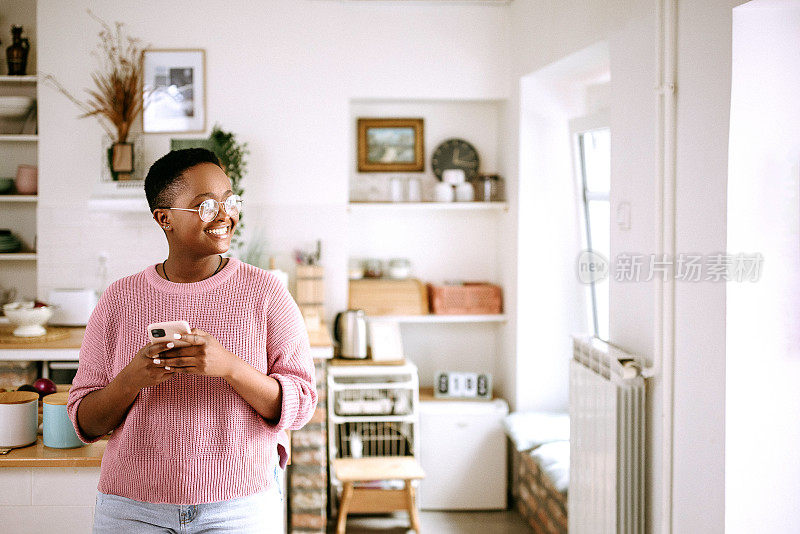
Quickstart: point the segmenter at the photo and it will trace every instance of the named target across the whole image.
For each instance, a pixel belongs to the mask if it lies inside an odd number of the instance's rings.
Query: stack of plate
[[[0,229],[0,253],[8,253],[17,252],[22,249],[22,244],[19,238],[11,234],[10,230],[4,229]]]

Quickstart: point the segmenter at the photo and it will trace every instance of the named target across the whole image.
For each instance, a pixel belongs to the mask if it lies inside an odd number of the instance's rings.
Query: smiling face
[[[229,249],[232,235],[238,221],[238,214],[229,215],[221,205],[217,214],[210,222],[203,221],[197,211],[185,211],[173,209],[158,209],[154,211],[154,217],[162,227],[170,225],[167,234],[171,252],[177,252],[194,257],[199,257],[224,253]],[[222,204],[232,193],[230,180],[221,168],[211,163],[201,163],[186,170],[180,178],[180,186],[169,206],[173,208],[186,208],[196,210],[204,200],[213,199]]]

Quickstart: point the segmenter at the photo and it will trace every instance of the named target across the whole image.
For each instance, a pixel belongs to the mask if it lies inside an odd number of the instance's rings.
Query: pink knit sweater
[[[211,278],[194,283],[175,283],[160,278],[154,266],[115,282],[104,292],[89,321],[79,355],[79,367],[68,397],[67,411],[82,442],[94,442],[77,425],[77,409],[84,396],[109,384],[148,341],[146,326],[151,323],[182,319],[214,336],[224,347],[263,373],[279,380],[282,395],[280,420],[275,425],[263,418],[223,378],[179,373],[161,384],[142,389],[120,426],[113,431],[102,459],[98,491],[152,503],[199,504],[246,496],[268,488],[273,482],[273,467],[277,461],[285,466],[285,450],[279,450],[279,442],[286,447],[285,429],[299,429],[310,419],[317,402],[314,367],[310,352],[308,336],[297,305],[276,276],[231,257],[227,265]]]

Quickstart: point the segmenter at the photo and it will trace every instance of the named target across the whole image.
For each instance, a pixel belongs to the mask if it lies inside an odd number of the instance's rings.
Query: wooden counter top
[[[85,327],[62,327],[69,330],[69,337],[64,339],[46,342],[33,342],[29,341],[17,343],[5,343],[0,344],[0,350],[30,350],[53,349],[80,349],[85,331]],[[15,328],[9,325],[0,324],[0,331],[10,332]]]
[[[100,467],[103,454],[107,444],[108,439],[101,439],[94,443],[71,449],[59,449],[43,446],[42,435],[39,435],[36,444],[27,447],[14,449],[4,455],[0,455],[0,468],[9,467]]]
[[[41,350],[54,349],[58,350],[71,349],[80,349],[85,331],[85,327],[67,327],[70,332],[69,337],[65,339],[47,342],[36,342],[6,343],[0,344],[0,350]],[[327,348],[332,347],[332,340],[327,325],[323,324],[321,329],[313,332],[309,332],[309,340],[311,348]],[[12,326],[0,324],[0,330],[13,330]]]

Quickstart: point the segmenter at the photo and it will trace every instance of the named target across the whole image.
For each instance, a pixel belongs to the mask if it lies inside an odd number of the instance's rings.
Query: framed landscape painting
[[[358,172],[424,172],[424,133],[423,118],[359,118],[357,123],[358,135]]]

